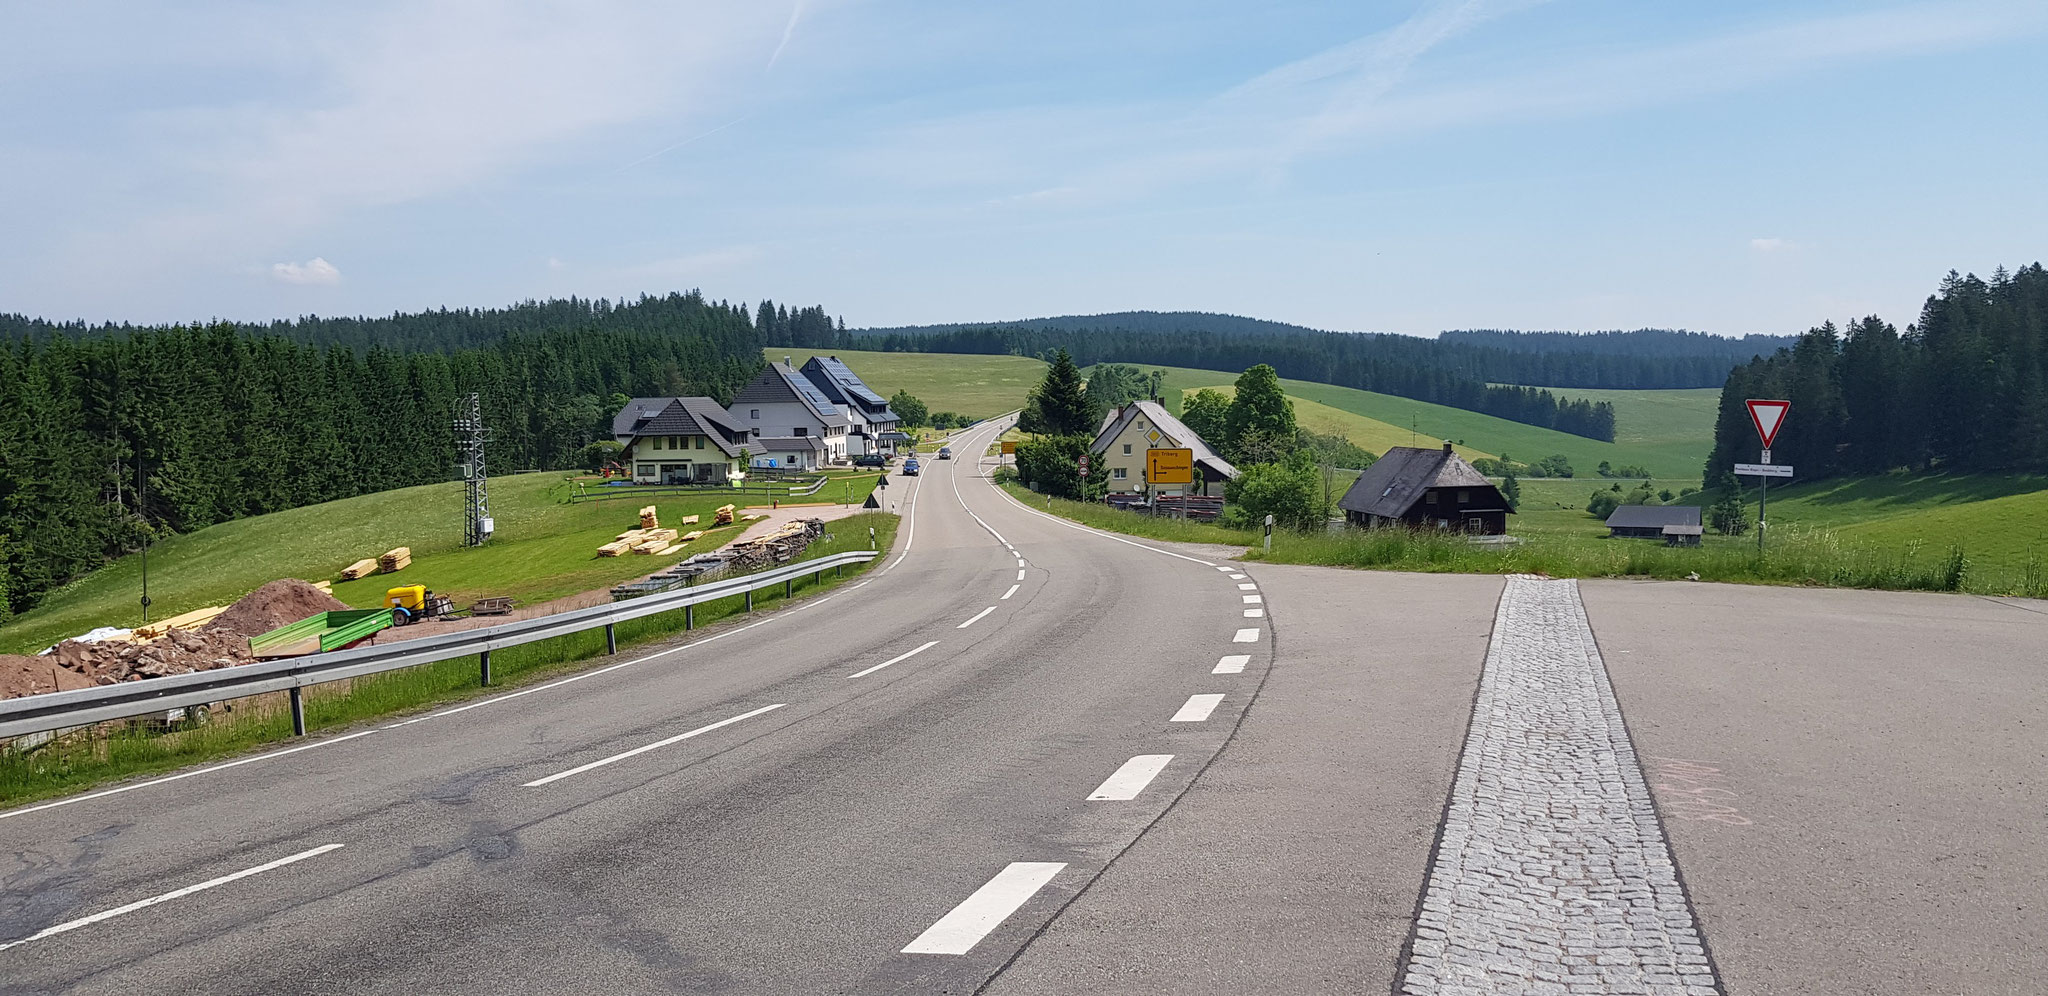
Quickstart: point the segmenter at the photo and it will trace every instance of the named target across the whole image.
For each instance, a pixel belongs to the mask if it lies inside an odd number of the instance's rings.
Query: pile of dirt
[[[93,681],[56,663],[51,657],[0,655],[0,699],[57,691],[69,691],[93,686]]]
[[[199,630],[173,629],[163,637],[144,643],[63,641],[48,655],[32,657],[0,657],[0,698],[194,672],[243,664],[251,660],[247,638],[324,611],[345,609],[349,606],[303,580],[285,579],[267,584],[241,599]]]

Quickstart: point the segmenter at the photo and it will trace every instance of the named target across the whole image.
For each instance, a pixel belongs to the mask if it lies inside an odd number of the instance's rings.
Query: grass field
[[[414,559],[406,571],[334,585],[335,596],[356,607],[376,606],[391,585],[417,583],[453,597],[459,607],[486,595],[510,595],[525,605],[614,584],[651,572],[683,556],[714,548],[739,527],[715,530],[671,557],[596,558],[596,547],[635,525],[639,505],[655,504],[664,525],[678,525],[682,516],[699,513],[708,524],[713,509],[735,499],[715,492],[702,497],[565,503],[568,485],[560,472],[494,477],[489,486],[497,535],[483,548],[462,548],[463,486],[454,482],[394,490],[225,523],[166,540],[149,551],[151,618],[162,619],[203,606],[226,604],[266,582],[285,576],[314,581],[333,578],[348,564],[398,546],[410,546]],[[61,639],[104,625],[129,627],[140,623],[140,557],[128,556],[49,595],[42,605],[0,626],[0,653],[33,653]],[[878,475],[867,473],[831,482],[813,500],[841,500],[863,501]]]
[[[931,412],[952,412],[979,419],[1021,408],[1031,389],[1043,379],[1047,365],[1035,358],[1001,355],[912,353],[838,350],[828,353],[844,361],[869,387],[886,398],[903,389],[924,402]],[[763,354],[773,362],[788,357],[798,368],[818,351],[769,347]]]
[[[1440,445],[1436,440],[1418,437],[1411,430],[1300,397],[1292,397],[1297,423],[1304,428],[1321,434],[1341,436],[1376,455],[1384,453],[1389,447],[1409,445]],[[1497,456],[1497,454],[1474,446],[1453,443],[1454,450],[1469,460]],[[1234,396],[1234,384],[1203,385],[1227,396]]]
[[[15,805],[83,790],[120,778],[160,772],[238,754],[291,738],[291,724],[279,693],[237,700],[232,710],[216,710],[208,724],[166,734],[142,725],[103,724],[65,736],[33,750],[0,752],[0,803]],[[581,662],[606,654],[604,631],[591,630],[492,652],[493,686],[478,686],[479,662],[474,656],[309,687],[304,696],[308,731],[331,730],[372,718],[441,705],[535,683],[579,669]],[[899,520],[894,514],[861,513],[835,523],[833,538],[811,544],[802,560],[868,547],[867,529],[873,526],[880,550],[890,550]],[[686,626],[682,612],[667,612],[618,624],[620,651],[676,633]],[[696,626],[706,628],[745,612],[743,599],[734,596],[696,607]],[[794,597],[804,598],[848,582],[865,573],[878,560],[817,581],[801,577],[794,584]],[[771,609],[784,593],[772,585],[754,594],[757,610]]]
[[[1591,475],[1603,459],[1616,466],[1641,465],[1661,478],[1686,478],[1695,486],[1712,442],[1713,405],[1700,409],[1700,392],[1589,392],[1617,402],[1617,443],[1607,443],[1450,407],[1332,385],[1282,379],[1283,389],[1299,402],[1312,402],[1367,419],[1397,431],[1391,436],[1383,429],[1373,429],[1376,439],[1391,439],[1391,445],[1432,445],[1446,439],[1487,454],[1505,454],[1524,463],[1562,452],[1580,475]],[[1171,367],[1140,366],[1143,370],[1165,369],[1165,391],[1177,399],[1183,391],[1232,385],[1238,373]],[[1622,402],[1644,422],[1639,430],[1628,427]],[[1380,453],[1388,444],[1374,445],[1354,438],[1355,444]],[[1621,396],[1640,393],[1647,397],[1631,400]],[[1557,391],[1574,397],[1583,392]]]

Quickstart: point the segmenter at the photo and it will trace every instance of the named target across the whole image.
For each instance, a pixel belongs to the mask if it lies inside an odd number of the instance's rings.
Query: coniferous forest
[[[1433,340],[1397,335],[1282,331],[1251,334],[1229,331],[993,326],[971,326],[950,331],[854,335],[844,338],[843,347],[894,351],[1005,354],[1044,356],[1064,347],[1081,366],[1107,362],[1178,366],[1227,371],[1269,363],[1281,377],[1351,387],[1461,408],[1604,441],[1614,440],[1614,408],[1606,402],[1567,401],[1539,387],[1488,384],[1489,380],[1524,382],[1516,368],[1578,354],[1517,355],[1498,349],[1446,346]],[[1589,364],[1596,360],[1621,368],[1650,362],[1630,357],[1586,357]],[[1725,361],[1715,381],[1726,377]]]
[[[16,323],[0,346],[0,530],[0,617],[32,606],[50,589],[140,545],[146,531],[186,531],[226,520],[387,489],[454,479],[456,456],[451,420],[457,398],[478,391],[491,438],[487,449],[494,471],[571,466],[583,444],[608,437],[619,395],[708,395],[725,401],[761,367],[761,341],[745,308],[708,302],[693,292],[623,304],[557,301],[506,310],[524,319],[489,337],[473,311],[251,327],[223,323],[152,328],[69,327]],[[375,345],[378,322],[417,351]]]
[[[1830,322],[1801,335],[1793,346],[1734,369],[1722,392],[1713,450],[1705,469],[1708,483],[1721,481],[1735,463],[1756,461],[1758,442],[1744,403],[1751,398],[1788,399],[1792,405],[1773,448],[1773,462],[1794,465],[1801,481],[1843,474],[1875,474],[1899,468],[1945,472],[2048,472],[2048,272],[2038,262],[2011,274],[2001,267],[1987,280],[1950,272],[1904,332],[1872,315],[1839,330]]]

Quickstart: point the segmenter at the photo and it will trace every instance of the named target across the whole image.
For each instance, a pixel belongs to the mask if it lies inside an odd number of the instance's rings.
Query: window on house
[[[750,409],[749,418],[752,420],[760,420],[760,409]]]
[[[1437,503],[1438,494],[1432,491],[1427,493],[1425,499],[1426,504],[1433,505]]]
[[[1133,446],[1129,442],[1122,445],[1122,453],[1129,456],[1133,451]]]
[[[807,427],[801,426],[793,427],[792,436],[803,437],[807,435]]]
[[[698,437],[694,437],[695,449],[703,450],[706,445],[706,438],[700,436]]]
[[[1127,477],[1127,469],[1122,467],[1112,468],[1112,477],[1117,480],[1125,480]]]
[[[653,437],[652,449],[658,450],[663,449],[663,437]]]
[[[1457,499],[1460,504],[1467,503],[1469,502],[1469,495],[1468,491],[1460,490],[1457,495]]]

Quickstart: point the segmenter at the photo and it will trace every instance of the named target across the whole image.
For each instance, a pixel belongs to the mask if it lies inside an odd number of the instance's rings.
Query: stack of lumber
[[[680,538],[681,541],[686,543],[704,536],[704,530],[694,530],[683,534]]]
[[[715,510],[714,517],[714,525],[728,525],[732,523],[736,507],[730,503]]]
[[[377,565],[381,573],[392,573],[402,570],[411,563],[411,555],[409,547],[400,547],[392,549],[378,558]]]
[[[658,553],[678,541],[678,532],[672,529],[636,529],[619,534],[615,541],[601,546],[598,550],[598,556],[619,556],[629,552],[649,555]]]
[[[340,580],[345,581],[352,581],[377,573],[378,563],[375,559],[362,559],[343,569],[340,573]]]
[[[619,556],[630,551],[632,544],[623,538],[611,543],[604,544],[598,548],[597,555],[601,557],[614,557]]]
[[[644,530],[652,530],[660,528],[655,506],[649,505],[639,510],[639,520],[640,528]]]
[[[694,514],[683,517],[680,521],[681,525],[695,525],[699,523],[700,517],[701,516]]]

